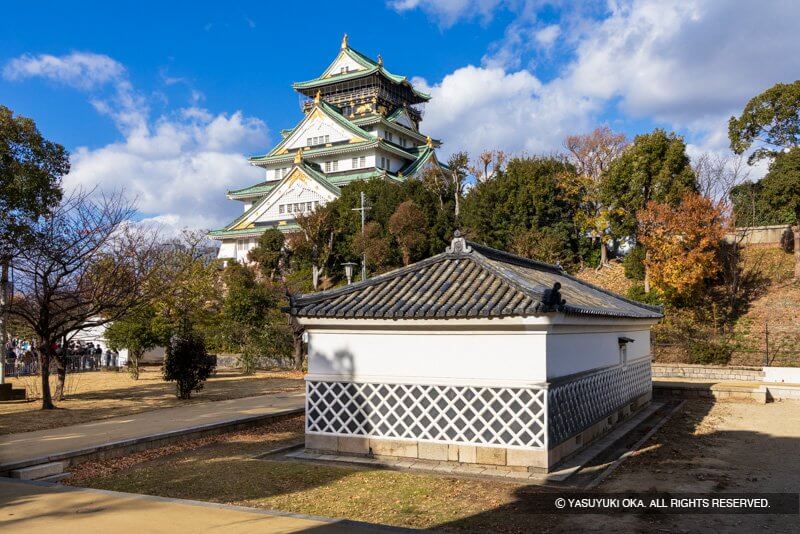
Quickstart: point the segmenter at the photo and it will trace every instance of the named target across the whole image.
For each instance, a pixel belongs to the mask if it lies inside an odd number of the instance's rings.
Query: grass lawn
[[[126,458],[87,462],[75,468],[70,485],[233,504],[420,528],[467,520],[460,528],[483,530],[496,527],[497,517],[480,517],[481,512],[511,505],[517,500],[515,494],[522,486],[507,483],[452,478],[406,472],[252,459],[254,455],[303,438],[303,418],[297,417],[257,429],[241,431],[132,455]],[[503,529],[510,532],[523,531],[528,521],[511,517]]]
[[[66,384],[67,398],[62,402],[57,403],[58,410],[42,411],[38,400],[21,403],[0,403],[0,434],[4,434],[39,430],[64,426],[102,419],[192,403],[223,400],[296,390],[303,388],[302,373],[293,371],[260,371],[253,375],[244,375],[236,371],[220,371],[208,380],[201,392],[193,393],[191,401],[183,401],[176,398],[174,384],[163,381],[159,367],[144,367],[138,380],[133,380],[126,371],[114,372],[93,372],[68,374]],[[9,381],[16,387],[25,387],[30,394],[37,395],[40,390],[39,377],[13,378]],[[51,377],[51,387],[54,391],[55,379]]]
[[[73,468],[73,485],[137,493],[227,503],[409,527],[476,532],[719,532],[791,531],[796,528],[796,516],[724,515],[649,515],[638,513],[619,515],[549,515],[538,513],[525,501],[530,494],[560,489],[484,480],[463,479],[412,472],[251,459],[255,455],[302,438],[303,429],[301,416],[259,428],[206,438],[110,460],[87,462]],[[600,492],[723,492],[798,492],[800,476],[800,460],[795,453],[800,442],[800,403],[790,402],[759,404],[690,401],[682,412],[675,415],[649,442],[598,487]]]

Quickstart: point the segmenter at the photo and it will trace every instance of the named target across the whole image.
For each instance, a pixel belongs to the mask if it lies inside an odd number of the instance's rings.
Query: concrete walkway
[[[204,431],[274,415],[286,414],[302,410],[304,406],[304,392],[293,392],[204,403],[150,411],[132,415],[46,430],[15,434],[0,435],[0,473],[14,468],[60,460],[124,446],[131,446],[153,440]]]
[[[66,487],[40,483],[28,483],[0,478],[0,532],[7,533],[57,532],[63,534],[95,532],[180,534],[212,531],[216,533],[278,533],[301,532],[337,533],[369,533],[396,532],[405,530],[361,523],[233,506],[80,488]]]

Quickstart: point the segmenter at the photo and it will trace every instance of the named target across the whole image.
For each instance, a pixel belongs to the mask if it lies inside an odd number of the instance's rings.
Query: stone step
[[[52,475],[38,479],[37,481],[54,483],[72,477],[72,472],[64,472],[58,474]]]
[[[11,400],[26,400],[26,390],[24,389],[12,389],[11,394]]]
[[[10,471],[11,478],[15,478],[23,480],[37,480],[54,475],[62,474],[67,466],[67,462],[50,462],[52,463],[41,464]]]

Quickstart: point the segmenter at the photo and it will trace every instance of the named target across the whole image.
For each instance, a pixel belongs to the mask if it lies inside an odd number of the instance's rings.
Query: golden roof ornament
[[[433,148],[433,142],[430,136],[427,136],[426,139],[426,146],[430,148]]]
[[[348,48],[348,36],[346,32],[343,36],[341,44],[341,49],[343,50],[347,48]]]
[[[320,103],[321,95],[321,90],[318,89],[316,93],[314,98],[314,102],[315,104],[319,104]]]
[[[301,148],[295,153],[294,160],[294,164],[298,164],[302,163],[303,153],[303,149]]]
[[[382,54],[378,54],[377,59],[377,64],[380,66],[384,65],[383,64]]]

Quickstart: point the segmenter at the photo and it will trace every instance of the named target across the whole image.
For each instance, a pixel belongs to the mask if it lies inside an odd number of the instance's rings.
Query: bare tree
[[[479,184],[490,180],[503,170],[507,157],[505,152],[501,150],[484,150],[478,157],[478,161],[480,162],[480,166],[475,165],[470,167],[470,171],[475,177]]]
[[[746,158],[742,156],[731,156],[705,153],[693,159],[692,166],[697,178],[700,194],[713,201],[727,215],[731,215],[731,208],[730,195],[733,188],[747,180],[750,174]]]
[[[32,329],[38,338],[42,388],[42,409],[54,409],[49,383],[50,364],[56,361],[58,378],[56,397],[62,397],[66,370],[64,340],[77,331],[106,324],[120,317],[134,306],[149,298],[151,291],[157,291],[158,256],[160,251],[154,233],[128,224],[136,209],[120,193],[105,196],[79,190],[66,198],[47,217],[39,220],[32,229],[33,240],[20,251],[14,262],[15,292],[9,311]],[[60,342],[63,350],[55,350]]]
[[[614,133],[608,126],[602,126],[587,134],[568,136],[563,142],[570,155],[569,160],[576,168],[579,183],[575,185],[582,191],[582,204],[578,221],[583,231],[589,235],[593,242],[599,242],[601,254],[599,269],[608,263],[606,242],[609,238],[609,210],[601,201],[601,183],[605,172],[613,161],[621,155],[628,143],[623,133]]]

